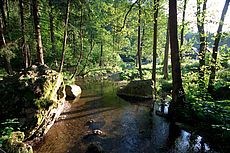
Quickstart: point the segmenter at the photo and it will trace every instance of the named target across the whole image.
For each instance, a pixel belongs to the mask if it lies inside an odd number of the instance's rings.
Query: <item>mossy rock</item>
[[[32,145],[31,147],[30,145],[23,142],[25,136],[23,132],[19,131],[16,131],[11,133],[9,138],[4,141],[3,146],[4,151],[6,151],[8,153],[33,153]]]
[[[124,87],[119,90],[118,89],[117,95],[126,98],[124,97],[138,100],[144,100],[151,99],[153,98],[153,94],[152,81],[150,80],[134,80],[136,81],[132,81],[129,83]]]
[[[15,75],[5,78],[0,81],[0,123],[7,119],[11,119],[16,118],[19,120],[19,129],[25,133],[25,139],[32,139],[38,136],[43,136],[49,129],[51,127],[62,111],[64,107],[65,97],[65,87],[62,75],[45,65],[34,65]]]

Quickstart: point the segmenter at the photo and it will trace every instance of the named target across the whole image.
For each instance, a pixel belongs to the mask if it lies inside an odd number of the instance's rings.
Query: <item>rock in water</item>
[[[104,133],[100,130],[98,129],[94,129],[96,130],[93,130],[93,134],[98,135],[102,135]]]
[[[98,144],[90,144],[87,149],[86,152],[87,153],[103,153],[104,152],[102,147]]]
[[[80,96],[81,92],[81,88],[79,86],[75,85],[66,85],[66,90],[65,88],[66,94],[66,96],[70,98],[76,98]]]
[[[143,101],[154,98],[153,97],[153,91],[152,84],[153,86],[152,80],[134,80],[129,83],[124,87],[117,91],[117,95],[125,99],[125,100],[138,101]]]

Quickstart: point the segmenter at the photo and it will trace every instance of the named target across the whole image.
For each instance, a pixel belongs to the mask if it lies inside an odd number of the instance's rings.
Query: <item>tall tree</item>
[[[91,33],[89,41],[90,45],[90,49],[86,57],[86,60],[82,68],[79,72],[78,75],[84,75],[83,72],[85,70],[87,63],[88,65],[89,56],[91,55],[94,45],[92,33]],[[102,45],[101,47],[103,47]],[[103,48],[102,49],[103,51]]]
[[[169,19],[168,22],[166,32],[166,40],[165,47],[164,58],[164,62],[163,69],[164,77],[163,78],[167,80],[168,78],[168,61],[169,47]]]
[[[183,106],[185,98],[184,91],[182,84],[181,72],[179,56],[178,36],[177,33],[177,1],[175,0],[170,0],[169,3],[169,25],[170,39],[171,53],[172,71],[173,90],[172,93],[172,101],[170,105],[170,111],[171,115],[175,115],[175,108]]]
[[[142,55],[141,50],[141,0],[138,0],[138,41],[137,45],[138,49],[137,55],[138,59],[139,75],[140,79],[142,79],[142,69],[141,65],[142,65],[141,53]]]
[[[49,10],[50,8],[49,15],[50,29],[50,35],[52,47],[52,51],[54,56],[55,62],[57,62],[57,50],[55,37],[54,32],[54,22],[53,7],[53,0],[49,0]]]
[[[207,0],[197,0],[197,25],[199,34],[200,42],[200,46],[199,57],[198,55],[199,59],[199,78],[200,86],[203,87],[204,87],[204,81],[203,83],[204,78],[205,64],[206,45],[206,38],[204,28],[205,14],[206,10],[206,6]],[[201,9],[201,3],[202,5],[202,12]]]
[[[219,42],[222,34],[222,30],[225,17],[225,16],[227,12],[230,0],[226,0],[225,3],[223,10],[222,9],[221,19],[220,19],[218,28],[215,38],[213,50],[211,64],[211,73],[209,79],[208,90],[210,93],[213,92],[214,86],[213,86],[215,78],[216,69],[216,65],[218,49]]]
[[[34,20],[35,32],[35,36],[37,43],[37,60],[39,64],[44,64],[43,49],[42,41],[41,32],[40,22],[39,7],[39,0],[32,0],[33,8],[33,16]]]
[[[2,19],[0,16],[0,49],[1,49],[5,47],[6,47],[6,41],[4,35],[4,31]],[[5,69],[8,74],[12,74],[13,73],[10,61],[10,58],[8,57],[7,56],[4,52],[3,54],[3,60],[5,65]]]
[[[180,47],[183,45],[184,39],[184,28],[185,20],[186,8],[187,4],[187,0],[184,0],[183,12],[182,15],[183,13],[182,18],[182,25],[180,37],[181,38]]]
[[[24,60],[24,65],[26,69],[30,64],[29,53],[29,51],[28,46],[26,42],[25,29],[24,14],[24,4],[23,0],[19,0],[20,16],[21,20],[21,24],[22,40],[22,53]]]
[[[62,50],[62,54],[61,61],[59,69],[59,71],[57,72],[61,73],[63,68],[64,62],[65,53],[66,49],[67,39],[68,25],[69,16],[70,4],[70,0],[67,0],[67,3],[65,15],[65,23],[64,36]]]
[[[4,48],[5,46],[6,48],[7,43],[6,45],[5,35],[4,35],[6,32],[6,27],[7,23],[5,13],[4,4],[4,0],[0,0],[1,8],[0,7],[1,11],[0,24],[0,49]],[[10,59],[5,53],[3,55],[3,59],[5,67],[5,69],[8,74],[12,74],[13,73],[12,68],[10,61]]]
[[[83,56],[83,47],[84,49],[83,40],[83,28],[82,30],[83,22],[83,10],[81,9],[83,9],[81,5],[80,12],[80,22],[79,29],[80,43],[80,55],[77,61],[77,63],[75,67],[75,70],[71,78],[71,79],[74,78],[77,73],[78,69],[79,66],[82,60]]]
[[[3,25],[2,26],[5,30],[6,26],[6,18],[4,4],[5,6],[4,0],[0,0],[0,5],[1,9],[0,7],[1,11],[2,21],[1,21]],[[5,31],[4,29],[3,31]]]
[[[159,0],[154,0],[154,16],[153,31],[153,51],[152,55],[153,59],[152,68],[152,78],[154,85],[154,94],[156,99],[156,66],[157,50],[157,30],[158,32],[157,26],[158,22],[157,24],[158,18],[157,20],[158,16],[159,4]]]
[[[182,19],[182,26],[180,36],[180,41],[181,39],[180,43],[180,47],[181,48],[183,46],[184,38],[184,33],[185,21],[185,17],[187,2],[187,0],[184,0],[183,12]],[[180,54],[180,58],[182,59],[182,50],[180,48]]]
[[[103,42],[101,40],[100,49],[100,55],[99,66],[102,67],[103,65]]]

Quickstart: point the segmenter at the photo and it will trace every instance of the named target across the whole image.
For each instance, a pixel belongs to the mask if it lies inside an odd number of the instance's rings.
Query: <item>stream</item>
[[[80,100],[78,102],[71,104],[71,107],[63,112],[60,117],[45,136],[33,147],[36,153],[85,153],[89,145],[93,144],[102,150],[107,153],[181,153],[204,152],[216,153],[208,143],[204,142],[201,136],[191,134],[181,129],[174,125],[172,125],[165,119],[150,112],[151,101],[142,102],[128,102],[115,95],[120,83],[104,81],[102,82],[96,81],[94,82],[85,82],[79,83],[83,90]],[[102,130],[102,135],[93,134],[94,130]],[[159,106],[155,102],[154,107],[154,111],[159,110]]]

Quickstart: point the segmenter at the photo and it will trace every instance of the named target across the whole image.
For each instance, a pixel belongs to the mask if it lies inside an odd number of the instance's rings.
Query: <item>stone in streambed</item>
[[[82,92],[80,87],[76,85],[66,85],[66,88],[65,89],[67,98],[69,98],[73,99],[79,97],[80,97],[81,92]]]

